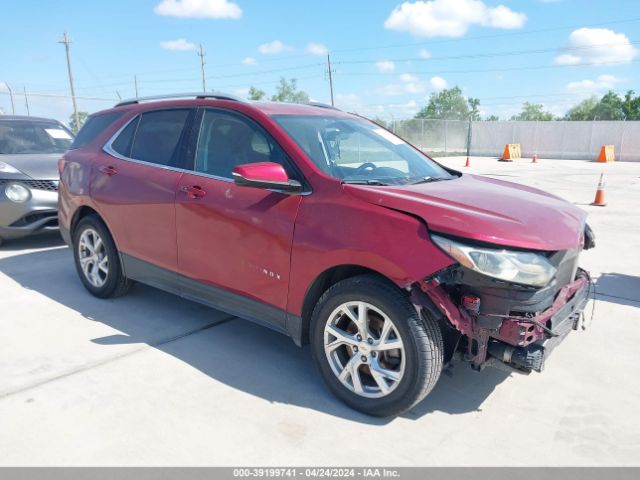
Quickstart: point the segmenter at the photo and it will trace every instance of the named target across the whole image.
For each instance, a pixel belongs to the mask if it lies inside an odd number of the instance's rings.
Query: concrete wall
[[[535,152],[542,158],[575,159],[596,159],[602,145],[611,144],[615,146],[616,159],[622,161],[640,161],[640,122],[636,121],[625,122],[621,121],[559,121],[537,122],[500,121],[496,122],[472,122],[471,154],[479,156],[500,156],[506,143],[520,143],[523,157],[531,157]]]

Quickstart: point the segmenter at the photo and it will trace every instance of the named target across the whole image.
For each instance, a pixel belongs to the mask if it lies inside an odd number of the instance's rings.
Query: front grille
[[[20,183],[27,186],[31,189],[36,190],[40,190],[53,192],[57,192],[58,190],[59,181],[55,180],[12,180],[0,179],[0,186],[6,183],[12,182],[15,183]]]

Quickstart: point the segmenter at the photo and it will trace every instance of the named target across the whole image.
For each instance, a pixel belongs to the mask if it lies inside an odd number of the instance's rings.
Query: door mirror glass
[[[266,189],[271,189],[294,193],[302,191],[302,185],[297,181],[289,178],[283,166],[277,163],[271,162],[260,162],[234,166],[232,173],[235,185]]]

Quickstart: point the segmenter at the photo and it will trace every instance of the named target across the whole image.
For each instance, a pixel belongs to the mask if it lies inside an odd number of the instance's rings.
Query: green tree
[[[255,101],[259,101],[264,99],[266,96],[266,92],[257,88],[253,86],[252,85],[249,89],[248,96],[249,100]]]
[[[467,99],[467,101],[470,109],[470,113],[469,113],[471,120],[475,121],[479,121],[481,119],[479,111],[480,100],[477,98],[471,98],[471,97]]]
[[[599,102],[598,98],[595,96],[593,96],[584,100],[577,105],[569,109],[564,118],[565,120],[576,121],[594,120],[594,115],[593,111]]]
[[[297,79],[291,79],[288,81],[283,77],[282,77],[274,95],[271,98],[272,101],[282,102],[301,103],[309,102],[309,95],[305,92],[297,88]]]
[[[633,90],[629,90],[625,95],[624,101],[622,107],[622,108],[627,120],[640,120],[640,96],[635,96],[635,92]]]
[[[485,121],[498,121],[500,120],[499,116],[498,116],[494,114],[487,116],[485,119]]]
[[[460,120],[465,120],[469,118],[469,107],[467,101],[462,94],[462,90],[457,86],[450,89],[445,89],[439,92],[431,94],[427,105],[416,114],[415,118],[428,118],[437,119]]]
[[[609,91],[604,95],[592,110],[593,118],[599,120],[625,120],[625,113],[623,109],[623,101],[621,97],[613,91]]]
[[[72,113],[69,118],[69,126],[72,132],[74,133],[78,133],[78,132],[85,122],[88,116],[88,112],[83,111],[79,111],[78,114],[79,125],[76,125],[76,122],[75,115]]]
[[[527,121],[550,121],[554,119],[554,117],[552,113],[544,111],[543,108],[544,108],[542,104],[536,104],[525,102],[523,105],[521,113],[517,115],[512,116],[510,120]]]

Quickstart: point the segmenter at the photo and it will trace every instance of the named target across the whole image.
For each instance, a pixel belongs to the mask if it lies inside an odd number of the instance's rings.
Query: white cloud
[[[561,54],[555,58],[555,63],[561,65],[598,64],[604,64],[619,63],[624,64],[629,63],[638,55],[638,50],[633,47],[626,35],[603,28],[581,28],[572,32],[569,37],[567,53]]]
[[[419,81],[419,78],[415,75],[406,73],[400,75],[400,79],[402,82],[411,83],[415,83]]]
[[[274,41],[262,44],[258,47],[258,51],[263,54],[275,54],[284,52],[292,50],[292,47],[285,44],[279,40],[274,40]]]
[[[257,64],[257,60],[255,58],[251,57],[247,57],[242,60],[242,62],[243,64],[248,65],[253,65]]]
[[[425,49],[421,49],[418,53],[418,57],[423,59],[427,59],[432,57],[431,53],[427,50]]]
[[[224,19],[239,19],[242,15],[242,9],[234,2],[227,0],[163,0],[154,8],[154,12],[159,15],[186,18],[201,18]]]
[[[384,25],[387,29],[407,32],[417,36],[430,37],[459,37],[464,35],[471,26],[476,25],[494,28],[507,29],[513,29],[522,28],[527,19],[525,14],[514,11],[503,5],[492,8],[487,6],[482,0],[438,0],[407,2],[396,7],[387,19]]]
[[[612,75],[600,75],[594,80],[587,79],[585,80],[570,82],[566,85],[566,90],[572,93],[591,94],[599,92],[604,90],[613,88],[617,84],[622,82],[622,80]]]
[[[429,82],[431,86],[434,90],[439,91],[447,88],[448,84],[446,80],[443,78],[439,76],[435,76],[431,78]]]
[[[160,47],[167,50],[176,51],[188,51],[195,50],[196,46],[194,43],[190,42],[183,38],[165,41],[160,42]]]
[[[326,56],[328,53],[328,49],[324,44],[312,42],[307,44],[306,49],[307,52],[313,55],[322,56]]]
[[[379,72],[384,73],[390,73],[394,71],[395,71],[395,63],[391,61],[387,60],[383,60],[382,61],[378,61],[375,65]]]

